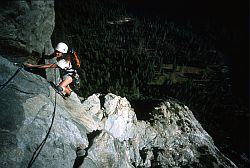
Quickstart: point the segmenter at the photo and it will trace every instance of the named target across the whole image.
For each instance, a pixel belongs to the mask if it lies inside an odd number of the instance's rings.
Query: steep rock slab
[[[11,81],[6,86],[2,85],[11,78],[13,74],[17,71],[18,67],[4,58],[0,56],[0,82],[1,86],[0,95],[0,151],[0,167],[27,167],[28,164],[33,155],[46,136],[51,124],[55,107],[55,112],[54,123],[46,141],[40,153],[34,163],[32,167],[42,168],[46,167],[50,168],[59,167],[73,167],[76,156],[76,149],[79,147],[83,149],[87,147],[88,143],[87,133],[91,132],[99,128],[98,121],[96,121],[85,111],[83,106],[75,93],[67,100],[65,100],[55,92],[51,86],[44,78],[21,69]]]

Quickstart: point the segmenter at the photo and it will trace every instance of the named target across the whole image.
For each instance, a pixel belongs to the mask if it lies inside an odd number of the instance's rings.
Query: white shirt
[[[66,70],[67,69],[71,69],[72,67],[72,65],[71,65],[69,60],[67,63],[65,59],[63,59],[61,60],[56,63],[58,66],[59,67],[62,69]]]

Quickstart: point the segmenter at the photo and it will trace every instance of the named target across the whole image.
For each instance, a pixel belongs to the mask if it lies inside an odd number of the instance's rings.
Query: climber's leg
[[[63,88],[65,94],[66,93],[68,95],[70,95],[71,91],[70,87],[69,86],[69,85],[73,80],[71,76],[67,76],[65,80],[62,81],[59,85],[59,86]]]

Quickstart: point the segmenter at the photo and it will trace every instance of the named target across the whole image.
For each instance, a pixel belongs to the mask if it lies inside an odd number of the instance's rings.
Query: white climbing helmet
[[[63,53],[67,53],[68,49],[68,47],[65,43],[61,42],[59,43],[58,43],[55,49],[56,50]]]

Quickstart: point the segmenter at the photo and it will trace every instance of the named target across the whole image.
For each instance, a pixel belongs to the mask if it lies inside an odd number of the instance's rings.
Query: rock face
[[[28,0],[24,1],[5,1],[1,2],[0,13],[0,47],[3,49],[8,49],[28,52],[29,53],[35,52],[40,54],[43,52],[46,54],[50,54],[53,50],[50,38],[54,29],[54,25],[55,25],[54,21],[55,17],[54,6],[54,1],[50,0],[46,1]]]
[[[12,168],[21,167],[26,167],[34,154],[47,135],[48,137],[36,159],[31,167],[42,168],[68,167],[95,168],[107,167],[112,168],[153,167],[226,167],[236,167],[233,163],[220,152],[214,144],[212,139],[194,117],[191,111],[185,106],[173,100],[168,100],[161,103],[152,113],[153,118],[149,121],[138,121],[135,113],[127,99],[110,93],[106,95],[94,94],[81,102],[74,92],[66,101],[55,93],[52,87],[44,78],[21,69],[7,85],[2,85],[18,70],[17,66],[0,56],[0,94],[1,92],[0,101],[0,167]],[[54,115],[54,120],[49,134],[47,134],[50,128],[52,121]]]

